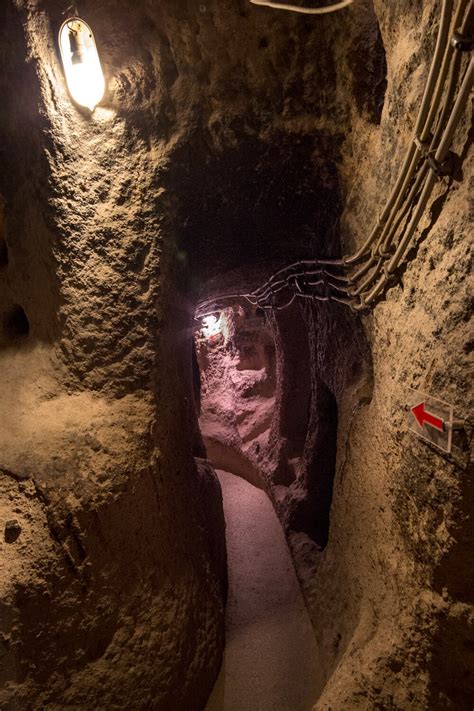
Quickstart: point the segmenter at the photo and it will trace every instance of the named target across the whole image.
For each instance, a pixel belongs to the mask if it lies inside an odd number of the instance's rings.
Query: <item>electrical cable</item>
[[[410,247],[412,239],[430,196],[436,181],[437,175],[434,170],[429,170],[421,195],[408,225],[386,267],[383,275],[372,289],[365,297],[361,299],[361,303],[357,308],[364,308],[372,303],[382,292],[385,285],[390,277],[401,264]],[[466,106],[474,81],[474,61],[471,59],[462,82],[455,104],[452,109],[449,119],[433,158],[435,165],[441,165],[445,159],[455,131]],[[363,289],[359,288],[356,293],[364,297]],[[373,273],[370,281],[374,280],[377,275]],[[368,284],[364,283],[364,290]]]
[[[418,158],[416,145],[412,139],[403,163],[401,171],[384,208],[368,239],[352,256],[345,258],[345,264],[351,264],[362,259],[377,237],[380,229],[390,218],[393,208],[400,194],[404,192],[414,172]],[[414,136],[418,135],[429,111],[429,105],[434,88],[434,83],[439,70],[442,59],[447,43],[453,0],[443,0],[440,23],[435,50],[430,68],[428,80],[424,91],[415,127]]]
[[[455,132],[465,110],[474,81],[474,59],[470,60],[455,98],[456,88],[460,82],[461,54],[472,46],[465,34],[471,20],[473,9],[471,1],[466,13],[467,0],[460,0],[453,17],[453,0],[443,0],[440,21],[434,54],[422,98],[413,136],[398,177],[383,210],[365,243],[353,255],[340,259],[300,260],[277,270],[260,287],[249,293],[223,295],[200,303],[197,309],[199,313],[223,299],[245,299],[254,306],[279,310],[289,307],[297,297],[322,301],[333,301],[346,305],[356,312],[368,310],[395,278],[395,273],[407,257],[415,233],[437,180],[443,175],[443,169]],[[292,292],[291,298],[284,304],[274,304],[275,296],[286,289]],[[326,290],[324,296],[314,290],[322,287]],[[274,5],[263,1],[250,0],[256,4]],[[341,271],[348,270],[347,274],[335,273],[331,270]],[[353,269],[362,260],[363,265]]]
[[[448,121],[449,126],[443,126],[446,122],[447,108],[450,103],[453,91],[457,82],[457,75],[456,68],[460,68],[456,57],[452,67],[444,108],[441,112],[439,122],[429,149],[425,153],[425,161],[415,184],[411,190],[407,202],[409,206],[414,194],[418,189],[427,174],[428,187],[424,186],[420,198],[421,208],[416,209],[415,214],[407,228],[405,236],[400,239],[402,254],[406,254],[410,240],[414,233],[424,208],[431,193],[434,184],[433,175],[438,178],[439,167],[445,159],[454,133],[465,107],[467,100],[467,96],[472,86],[472,80],[465,76],[458,100],[458,105]],[[399,217],[394,229],[390,231],[383,245],[378,247],[379,254],[392,257],[389,266],[386,267],[379,262],[372,273],[370,278],[352,292],[353,297],[358,294],[362,297],[357,307],[358,310],[371,304],[376,297],[382,292],[389,279],[393,278],[394,264],[399,265],[402,259],[397,256],[396,262],[387,250],[390,245],[392,237],[403,218]],[[382,270],[382,265],[384,273],[374,289],[368,293],[366,299],[363,291],[370,282],[376,279]],[[454,21],[454,30],[458,24],[465,2],[461,0]],[[436,145],[437,139],[444,127],[441,142],[448,148],[440,152]],[[472,5],[462,25],[462,31],[466,27],[472,7]],[[431,111],[431,116],[435,115],[436,111]],[[437,91],[438,98],[442,92]],[[428,167],[432,169],[428,174]],[[447,71],[443,71],[444,77]],[[447,67],[448,62],[444,62]]]
[[[272,2],[271,0],[250,0],[251,3],[255,5],[264,6],[276,9],[295,12],[297,13],[314,15],[319,14],[327,14],[342,9],[351,4],[352,4],[353,0],[342,0],[334,4],[323,7],[319,7],[307,8],[285,3]]]

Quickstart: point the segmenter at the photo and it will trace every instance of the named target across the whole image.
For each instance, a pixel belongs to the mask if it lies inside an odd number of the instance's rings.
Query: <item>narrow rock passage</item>
[[[316,698],[315,685],[316,650],[313,632],[280,524],[265,493],[241,478],[225,471],[217,471],[223,492],[229,572],[229,595],[226,619],[226,647],[221,670],[205,711],[309,711]]]

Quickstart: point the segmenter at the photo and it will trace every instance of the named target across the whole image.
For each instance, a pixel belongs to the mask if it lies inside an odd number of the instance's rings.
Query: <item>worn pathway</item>
[[[218,474],[223,490],[229,572],[229,596],[226,620],[226,646],[222,668],[216,684],[206,707],[206,711],[310,711],[316,697],[314,686],[316,659],[315,643],[312,629],[281,527],[274,511],[265,493],[241,478],[220,470]]]

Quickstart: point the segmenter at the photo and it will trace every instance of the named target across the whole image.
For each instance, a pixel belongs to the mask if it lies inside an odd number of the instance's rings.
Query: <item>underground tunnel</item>
[[[141,711],[472,711],[474,703],[474,488],[471,463],[472,403],[471,257],[472,109],[474,8],[469,0],[295,0],[296,5],[271,0],[80,0],[1,0],[0,13],[0,710],[123,709]]]

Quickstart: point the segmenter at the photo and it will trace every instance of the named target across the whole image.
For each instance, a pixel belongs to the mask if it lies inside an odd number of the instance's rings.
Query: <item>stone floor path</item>
[[[314,686],[316,662],[316,648],[313,632],[279,521],[265,493],[241,478],[227,472],[217,471],[223,492],[229,572],[229,595],[226,620],[226,646],[222,668],[205,711],[310,711],[316,697]]]

